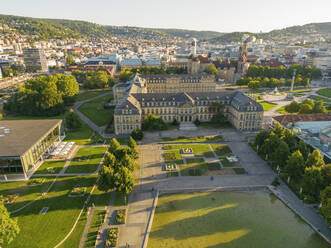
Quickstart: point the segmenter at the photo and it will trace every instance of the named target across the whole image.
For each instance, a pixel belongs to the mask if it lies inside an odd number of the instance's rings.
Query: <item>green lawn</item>
[[[227,156],[232,154],[232,152],[229,146],[225,144],[213,144],[211,145],[217,156]]]
[[[226,158],[221,158],[220,161],[222,163],[223,167],[233,167],[240,166],[240,163],[239,162],[235,162],[233,163],[229,162]]]
[[[166,151],[164,152],[164,156],[165,162],[172,162],[176,160],[182,160],[182,155],[181,155],[179,150],[172,150],[170,151]]]
[[[107,92],[109,92],[109,90],[87,90],[89,91],[84,91],[79,93],[76,97],[76,101],[80,101],[87,100],[87,99],[101,95]]]
[[[109,205],[111,195],[111,191],[107,192],[101,191],[96,187],[93,192],[92,191],[91,198],[89,204],[91,207],[93,203],[96,206],[105,206]]]
[[[288,114],[288,113],[285,109],[285,107],[281,107],[275,111],[281,114]]]
[[[208,144],[181,144],[177,145],[168,145],[164,146],[164,149],[167,150],[177,149],[179,150],[182,148],[192,148],[195,156],[202,156],[210,158],[210,157],[214,157],[214,156]]]
[[[208,168],[203,158],[189,158],[191,159],[186,159],[187,164],[180,165],[181,175],[184,176],[200,176],[204,174],[208,169]]]
[[[105,109],[104,106],[105,103],[109,102],[109,100],[113,99],[113,95],[106,95],[108,96],[101,97],[83,104],[79,107],[79,111],[80,111],[93,122],[98,126],[103,126],[108,124],[111,120],[113,116],[114,108],[115,107],[113,107],[109,109]]]
[[[257,102],[262,105],[264,111],[268,111],[275,107],[276,105],[277,107],[277,104],[265,101],[261,101],[263,102]]]
[[[161,143],[181,143],[198,142],[219,142],[223,140],[222,136],[218,135],[216,136],[209,136],[191,137],[181,137],[175,138],[163,137],[162,140],[165,141]]]
[[[21,230],[19,234],[11,244],[5,247],[11,248],[28,247],[40,248],[49,247],[53,247],[65,237],[72,227],[88,195],[88,193],[81,197],[68,197],[68,194],[74,186],[79,185],[82,187],[87,187],[87,192],[90,192],[91,189],[96,180],[95,176],[91,177],[66,177],[58,178],[48,194],[42,198],[34,202],[24,209],[12,215],[18,218],[18,224]],[[6,188],[10,187],[12,192],[22,193],[21,185],[17,184],[15,189],[12,183],[2,183],[1,187]],[[31,186],[26,189],[24,199],[33,198],[32,196],[28,197],[26,196],[36,194],[38,186]],[[65,247],[77,247],[77,239],[70,239],[71,243],[68,242]],[[48,211],[43,215],[38,213],[45,207],[48,207]],[[39,196],[46,188],[39,188]],[[81,235],[75,233],[76,237]]]
[[[39,174],[58,174],[61,170],[65,164],[66,161],[60,160],[47,160],[49,161],[44,161],[43,163],[34,174],[34,175]]]
[[[69,167],[66,169],[65,173],[91,173],[95,172],[103,156],[107,149],[106,147],[82,147],[84,148],[80,148],[73,159],[70,163]]]
[[[331,103],[331,100],[327,98],[315,95],[312,95],[308,97],[316,101],[321,100],[325,103]]]
[[[277,248],[291,248],[295,247],[306,248],[325,248],[330,246],[320,237],[303,221],[298,217],[273,195],[265,191],[256,191],[254,192],[217,192],[163,195],[159,197],[147,248],[161,248],[176,247],[187,248],[192,247],[207,248],[264,248],[268,247]]]
[[[87,236],[87,240],[85,242],[84,247],[88,247],[87,248],[91,247],[95,247],[95,244],[100,226],[103,224],[106,213],[106,210],[97,210],[95,211],[94,212],[93,217],[89,228]]]
[[[331,89],[329,88],[324,88],[319,90],[318,89],[317,94],[330,98],[331,98]]]

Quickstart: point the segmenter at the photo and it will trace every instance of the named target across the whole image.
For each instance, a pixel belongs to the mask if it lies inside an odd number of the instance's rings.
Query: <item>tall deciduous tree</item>
[[[309,154],[306,162],[306,167],[316,166],[317,167],[323,167],[325,164],[323,157],[318,150],[314,150],[313,152]]]
[[[110,141],[108,150],[109,152],[114,154],[117,149],[120,148],[121,145],[120,144],[117,140],[118,139],[112,138]]]
[[[301,179],[303,174],[304,174],[304,166],[305,162],[303,157],[300,151],[298,150],[297,150],[290,155],[286,163],[285,170],[290,177],[296,182],[297,182]]]
[[[322,189],[323,185],[323,177],[321,172],[322,168],[320,167],[313,166],[305,168],[305,171],[303,179],[303,186],[304,192],[309,198],[309,200],[312,200],[317,201],[319,197],[320,191]]]
[[[71,110],[65,115],[65,122],[66,128],[68,128],[70,130],[76,130],[80,128],[82,124],[80,119],[78,115],[75,113],[73,109],[69,109]]]
[[[0,247],[4,245],[7,245],[13,241],[20,231],[20,229],[17,223],[17,220],[10,217],[10,215],[4,205],[4,201],[2,197],[0,195]]]
[[[329,225],[330,223],[331,225],[331,185],[329,186],[328,186],[323,190],[321,191],[320,196],[322,205],[321,209],[321,213],[323,214],[326,219]]]

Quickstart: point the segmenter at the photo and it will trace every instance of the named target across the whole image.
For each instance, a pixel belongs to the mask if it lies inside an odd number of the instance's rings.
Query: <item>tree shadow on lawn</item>
[[[21,216],[35,214],[39,214],[40,210],[44,207],[49,207],[48,212],[57,210],[81,209],[85,200],[87,199],[89,191],[95,182],[95,177],[74,177],[76,178],[67,179],[56,181],[49,192],[45,196],[35,200],[38,196],[41,196],[41,192],[36,198],[28,201],[17,202],[18,206],[14,208],[14,205],[9,208],[12,211],[14,211],[33,201],[35,202],[18,212],[13,214],[15,216]],[[68,195],[73,188],[78,185],[81,187],[88,187],[83,197],[69,197]],[[52,196],[52,194],[56,194],[56,196]]]

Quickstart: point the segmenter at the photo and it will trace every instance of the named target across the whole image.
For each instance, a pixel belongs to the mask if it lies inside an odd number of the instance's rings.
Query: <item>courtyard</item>
[[[290,210],[277,198],[267,191],[251,191],[249,192],[216,192],[181,194],[175,194],[163,195],[159,197],[148,244],[148,248],[169,247],[180,247],[184,248],[189,247],[223,247],[230,248],[234,247],[259,248],[271,247],[276,248],[290,248],[294,247],[307,248],[320,248],[329,247],[327,243],[319,236],[299,217]]]

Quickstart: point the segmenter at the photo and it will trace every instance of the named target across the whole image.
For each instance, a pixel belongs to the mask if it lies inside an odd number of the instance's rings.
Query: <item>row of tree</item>
[[[285,78],[291,78],[293,75],[294,70],[296,70],[296,75],[299,75],[303,78],[310,78],[317,79],[321,77],[322,75],[321,71],[317,68],[313,68],[310,66],[302,66],[298,64],[295,64],[287,68],[284,66],[274,67],[258,65],[253,65],[249,66],[246,76],[248,77],[257,78],[257,77],[264,78],[266,77],[271,78],[278,78],[276,79]]]
[[[97,89],[101,88],[112,87],[115,83],[115,82],[114,78],[106,73],[106,71],[101,71],[103,70],[97,71],[90,70],[88,71],[74,70],[73,69],[72,74],[76,79],[78,83],[82,84],[84,88],[93,89]]]
[[[111,139],[108,150],[105,155],[102,169],[99,171],[97,183],[98,189],[104,191],[115,190],[121,193],[126,197],[132,190],[134,186],[134,178],[133,174],[135,166],[135,161],[138,157],[138,152],[136,142],[131,136],[128,143],[128,146],[121,146],[119,142],[115,138]]]
[[[257,134],[254,145],[259,155],[267,161],[275,171],[279,172],[282,178],[289,183],[289,185],[293,191],[308,202],[317,202],[321,200],[325,202],[323,190],[324,189],[331,184],[331,164],[325,164],[323,157],[318,150],[314,150],[301,140],[296,137],[292,131],[285,129],[278,124],[277,124],[269,131],[263,130]],[[331,218],[330,214],[327,218]]]
[[[18,63],[13,63],[8,67],[2,67],[2,75],[4,78],[9,77],[17,76],[25,72],[25,68],[22,64]],[[1,67],[0,69],[1,71]]]
[[[179,66],[165,68],[162,66],[161,68],[157,67],[153,67],[141,66],[142,67],[132,68],[133,69],[127,68],[123,68],[119,74],[119,79],[121,82],[125,82],[130,80],[131,75],[135,74],[133,73],[138,73],[146,75],[165,74],[187,74],[187,68],[177,67]]]
[[[258,77],[254,78],[250,77],[243,78],[245,77],[240,77],[236,82],[237,85],[246,85],[250,88],[253,89],[257,89],[261,87],[265,88],[269,88],[282,87],[287,86],[287,87],[291,86],[292,81],[291,79],[279,78],[281,79],[265,77],[264,78]],[[301,76],[297,76],[294,83],[294,86],[304,86],[306,87],[310,85],[311,79],[309,78],[302,78]]]
[[[287,112],[290,113],[308,114],[315,113],[327,113],[327,109],[326,109],[322,100],[319,100],[315,102],[311,100],[307,99],[300,103],[296,101],[293,101],[289,104],[284,107]]]
[[[50,116],[62,114],[65,110],[65,105],[71,105],[75,100],[75,95],[77,95],[79,91],[79,87],[75,78],[69,75],[58,74],[54,76],[42,76],[27,81],[23,86],[19,88],[18,92],[9,99],[4,105],[4,110],[9,114],[38,115],[43,115]]]

